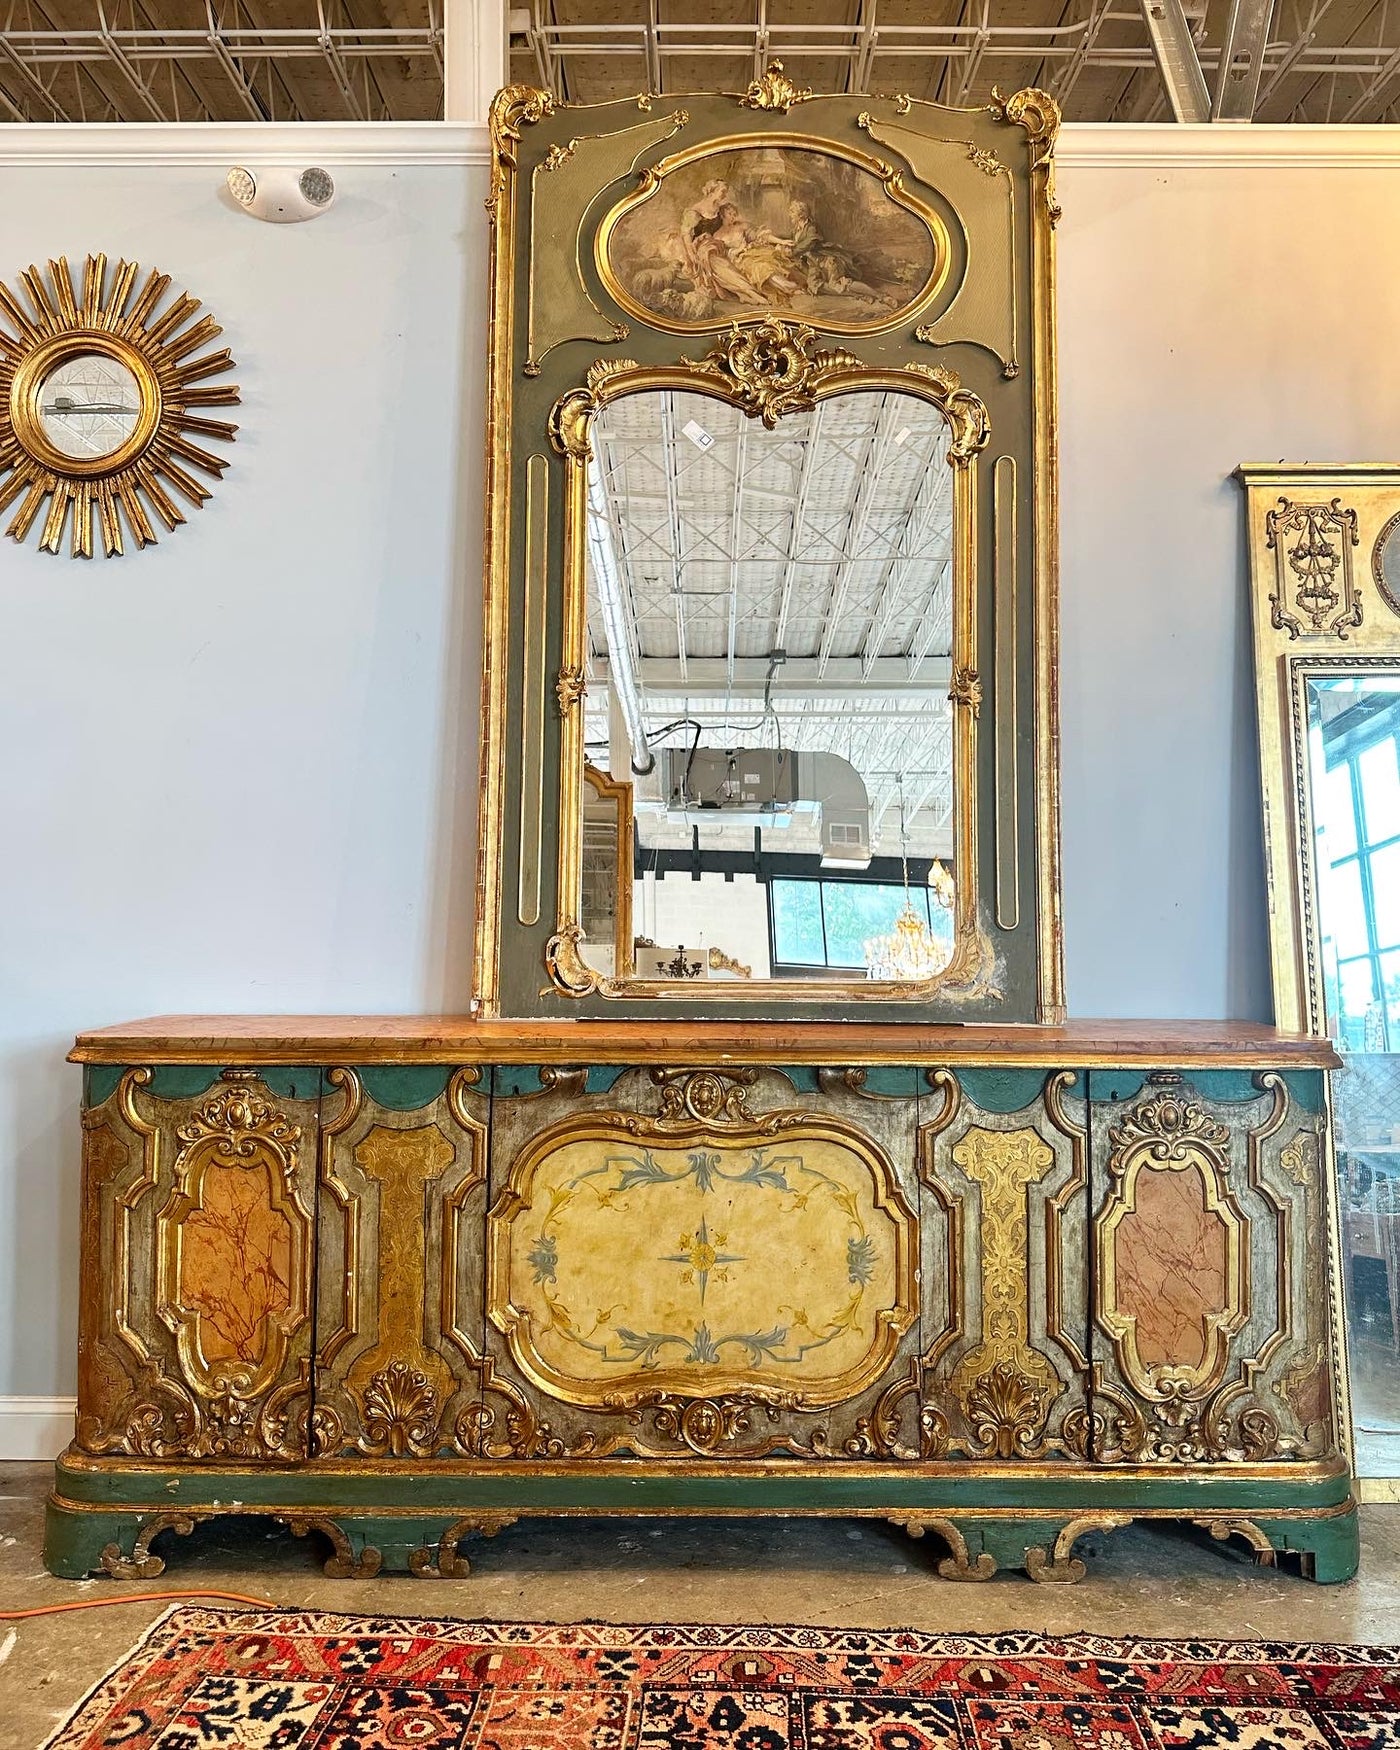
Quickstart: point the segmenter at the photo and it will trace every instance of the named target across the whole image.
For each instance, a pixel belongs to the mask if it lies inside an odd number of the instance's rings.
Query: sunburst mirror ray
[[[92,557],[94,520],[106,556],[124,552],[124,528],[139,548],[156,541],[148,506],[168,531],[186,521],[179,500],[199,508],[211,494],[191,470],[219,479],[228,462],[194,439],[233,442],[238,427],[201,411],[239,403],[237,385],[209,382],[235,366],[228,349],[204,350],[222,331],[211,315],[194,320],[200,301],[183,292],[163,307],[171,277],[152,269],[136,294],[139,264],[120,260],[110,274],[105,254],[87,257],[79,285],[64,258],[21,272],[22,297],[0,282],[0,513],[18,503],[4,533],[22,543],[42,516],[39,550],[58,554],[67,527],[74,557]]]

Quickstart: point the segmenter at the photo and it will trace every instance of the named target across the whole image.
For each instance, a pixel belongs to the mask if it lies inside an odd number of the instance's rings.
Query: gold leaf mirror
[[[774,71],[743,97],[700,97],[662,114],[648,100],[573,111],[523,87],[504,91],[495,106],[486,720],[476,974],[482,1013],[828,1017],[871,1004],[889,1019],[1057,1020],[1062,1015],[1057,848],[1050,154],[1057,114],[1038,92],[964,112],[898,99],[806,98]]]
[[[1400,586],[1400,466],[1243,466],[1238,472],[1247,489],[1253,619],[1276,1025],[1332,1038],[1345,1063],[1332,1079],[1340,1234],[1358,1474],[1400,1479]]]

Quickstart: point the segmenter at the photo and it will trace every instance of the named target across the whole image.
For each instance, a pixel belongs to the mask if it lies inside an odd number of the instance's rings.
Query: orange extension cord
[[[162,1600],[197,1598],[211,1598],[274,1609],[280,1608],[271,1601],[225,1591],[195,1589],[146,1592],[67,1602],[16,1611],[0,1611],[0,1622],[13,1621],[65,1612]]]

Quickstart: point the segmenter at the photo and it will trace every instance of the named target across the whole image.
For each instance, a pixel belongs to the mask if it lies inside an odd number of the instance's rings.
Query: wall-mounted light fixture
[[[319,167],[309,167],[298,171],[291,167],[276,167],[260,171],[237,165],[227,174],[226,185],[234,200],[252,216],[272,223],[294,223],[314,218],[332,206],[336,194],[335,183],[329,172]]]

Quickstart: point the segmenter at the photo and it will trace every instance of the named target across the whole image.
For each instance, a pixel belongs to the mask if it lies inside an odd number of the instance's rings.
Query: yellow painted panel
[[[915,1317],[914,1217],[898,1193],[890,1165],[860,1133],[815,1123],[784,1131],[641,1139],[593,1121],[556,1127],[522,1157],[491,1219],[491,1317],[509,1335],[517,1363],[543,1388],[572,1402],[591,1403],[661,1391],[695,1397],[757,1387],[813,1404],[833,1403],[866,1387],[880,1374]]]

